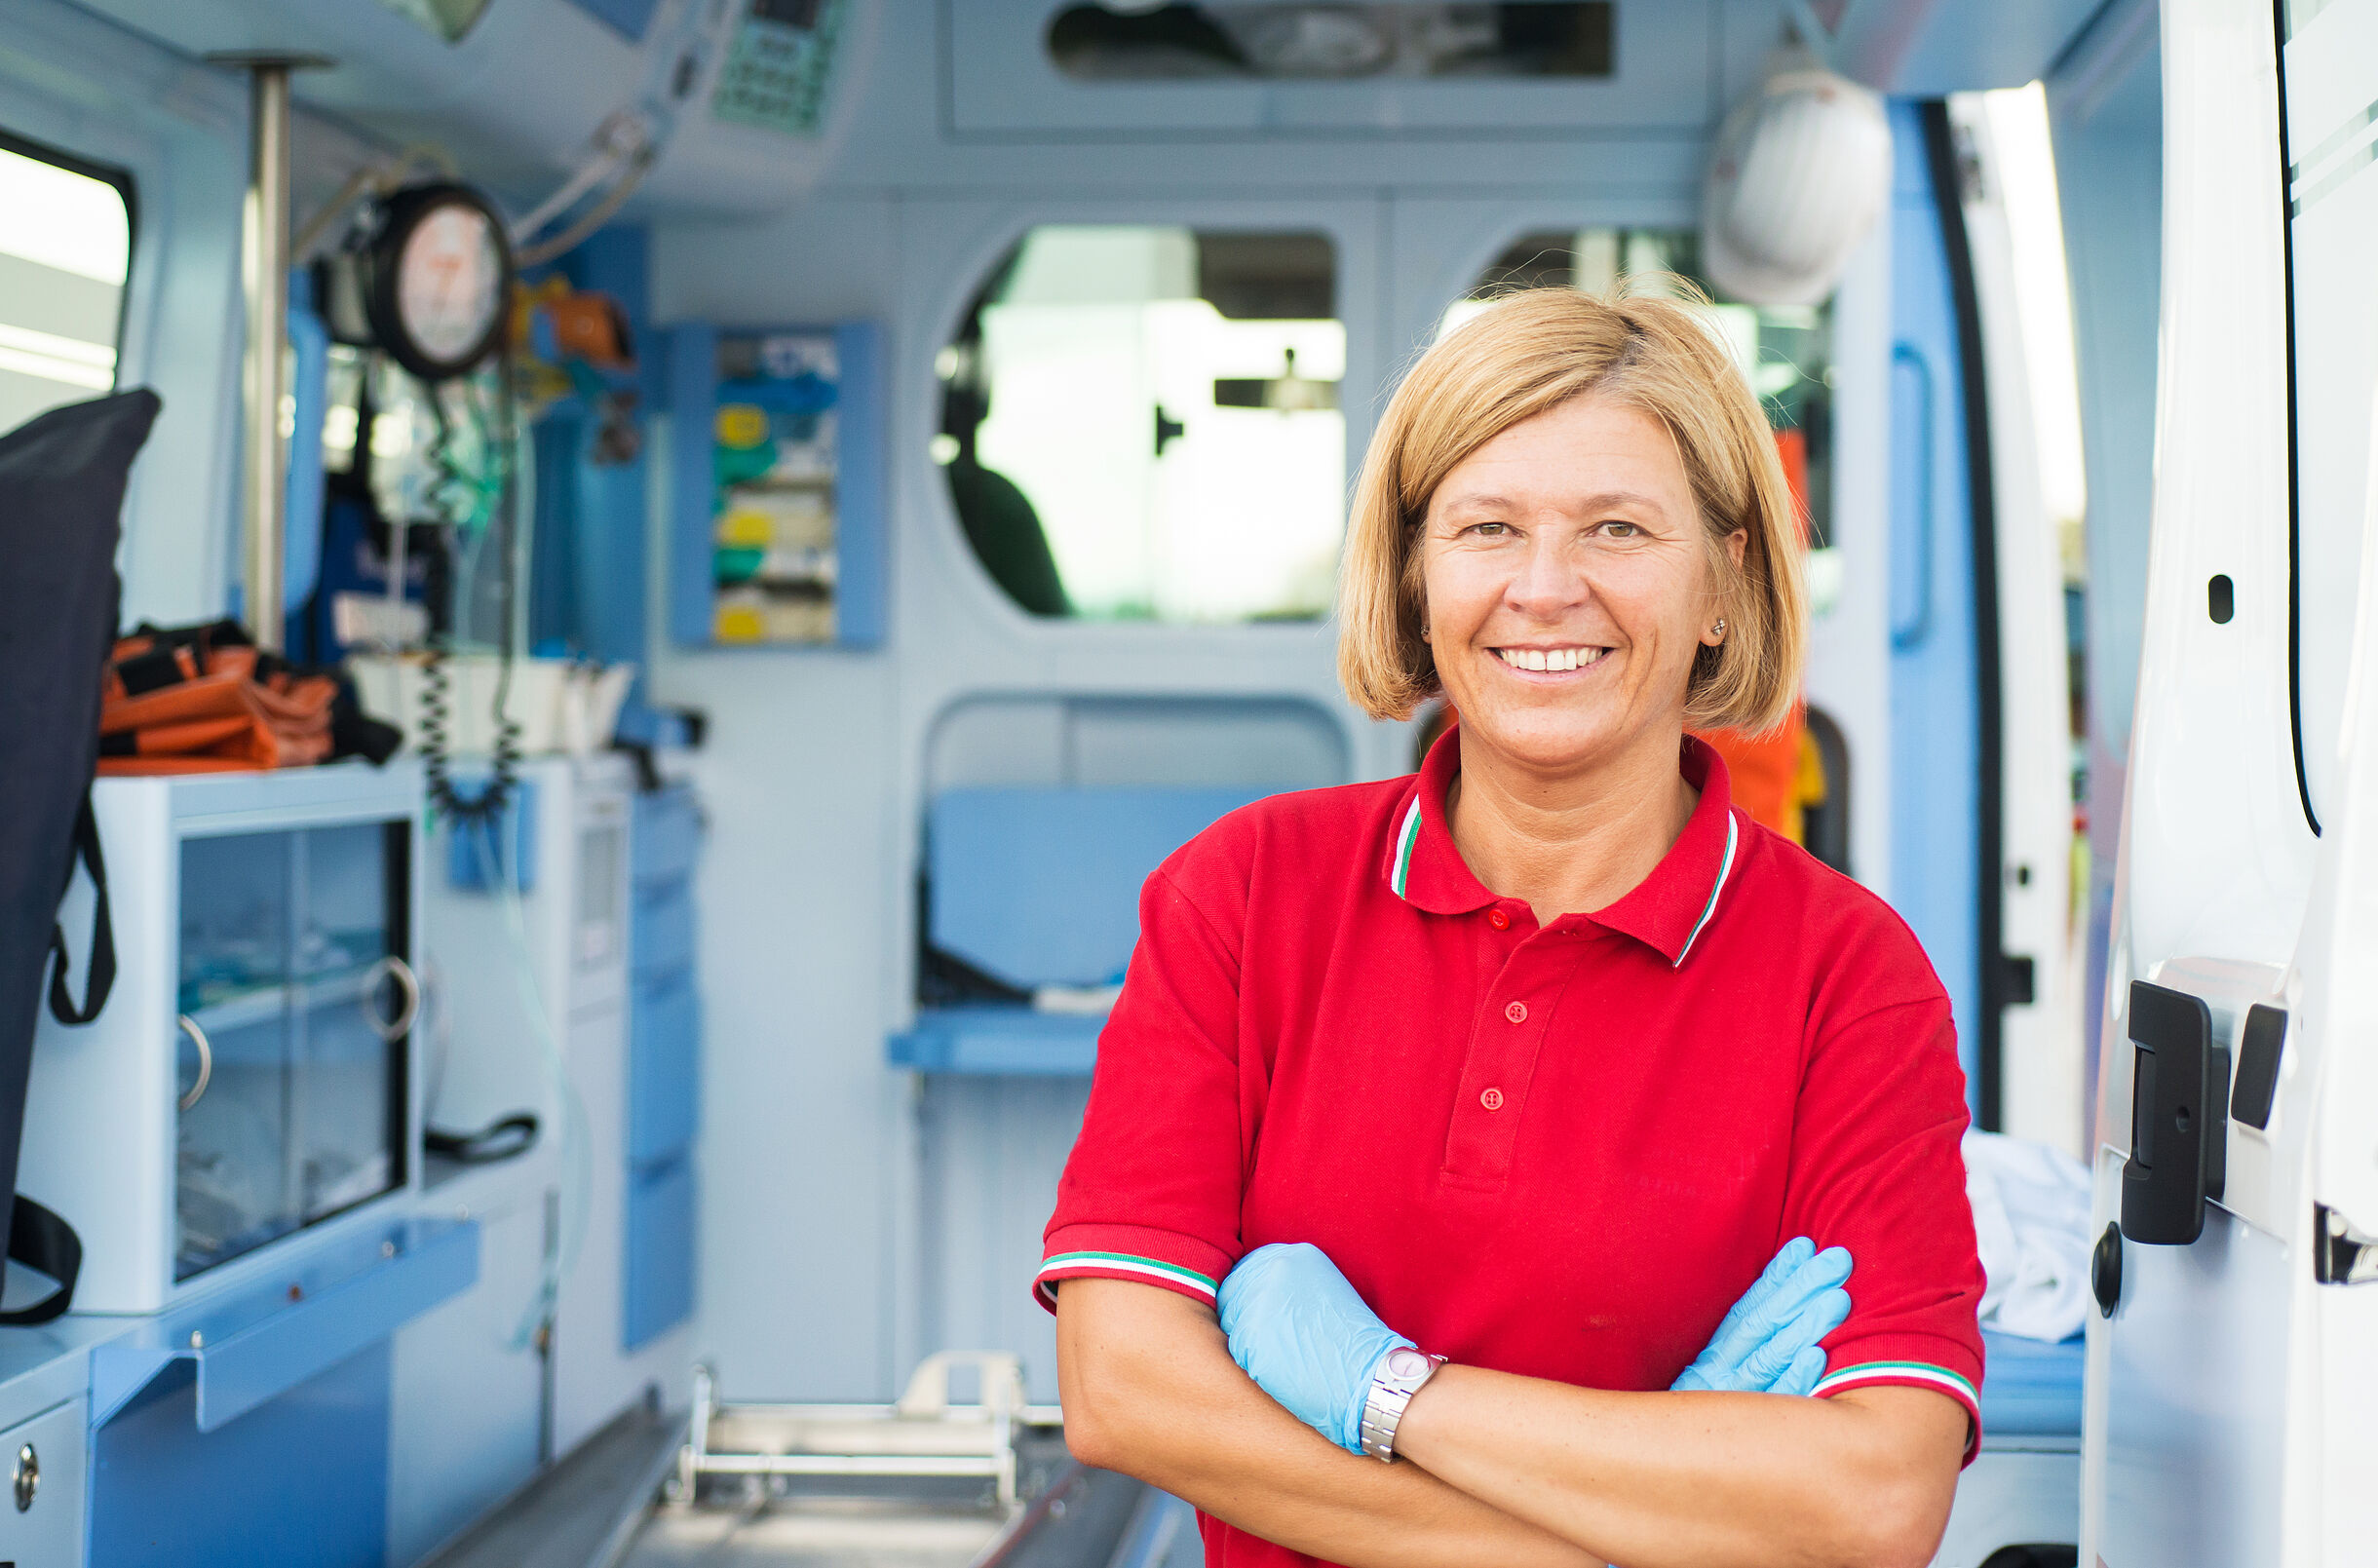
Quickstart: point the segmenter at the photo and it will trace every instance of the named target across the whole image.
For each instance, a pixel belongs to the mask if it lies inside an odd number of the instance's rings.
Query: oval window
[[[1336,314],[1334,246],[1325,234],[1201,231],[1183,227],[1064,226],[1035,227],[993,269],[939,361],[943,417],[934,447],[969,546],[992,580],[1029,614],[1095,620],[1215,623],[1319,618],[1329,606],[1344,520],[1347,433],[1339,406],[1347,335]]]

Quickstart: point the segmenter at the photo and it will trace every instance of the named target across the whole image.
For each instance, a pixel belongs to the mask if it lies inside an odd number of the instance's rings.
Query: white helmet
[[[1758,305],[1813,305],[1830,296],[1853,251],[1881,213],[1891,191],[1894,148],[1888,120],[1879,96],[1827,68],[1803,49],[1786,48],[1772,57],[1762,83],[1729,112],[1714,140],[1703,204],[1703,262],[1706,275],[1724,294]]]

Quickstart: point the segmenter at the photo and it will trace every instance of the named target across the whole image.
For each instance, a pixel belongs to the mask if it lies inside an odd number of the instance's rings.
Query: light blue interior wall
[[[2050,108],[2074,312],[2087,483],[2087,652],[2090,875],[2088,975],[2083,1014],[2089,1047],[2088,1103],[2093,1103],[2114,876],[2143,628],[2153,473],[2161,267],[2162,99],[2156,7],[2145,0],[2108,5],[2096,30],[2096,50],[2079,49],[2050,81]]]
[[[941,718],[985,692],[1300,699],[1340,728],[1345,773],[1376,777],[1408,767],[1409,737],[1350,712],[1336,687],[1325,627],[1190,629],[1035,623],[1003,601],[971,559],[926,448],[940,414],[931,360],[987,267],[1033,222],[1167,222],[1328,230],[1339,248],[1339,310],[1349,328],[1349,477],[1386,389],[1443,309],[1510,239],[1533,227],[1691,221],[1701,152],[1696,134],[1192,137],[967,134],[949,130],[941,86],[914,52],[878,50],[865,73],[841,85],[863,96],[825,184],[789,215],[761,222],[662,219],[653,231],[653,319],[736,325],[874,317],[892,326],[892,634],[881,654],[652,648],[654,701],[704,707],[714,721],[701,765],[713,824],[704,874],[708,1043],[701,1344],[729,1397],[881,1397],[921,1352],[948,1346],[1008,1346],[1024,1353],[1035,1398],[1055,1396],[1050,1320],[1027,1295],[1039,1236],[1088,1087],[1082,1080],[924,1080],[884,1066],[884,1037],[909,1018],[918,824]],[[1712,9],[1711,99],[1745,86],[1774,29],[1774,7],[1728,2]],[[892,0],[877,19],[882,40],[934,36],[933,0]]]
[[[1891,208],[1894,325],[1891,590],[1892,641],[1893,903],[1918,936],[1949,994],[1971,1098],[1978,1082],[1978,815],[1981,801],[1974,540],[1956,308],[1919,116],[1913,103],[1899,99],[1891,106],[1896,174]]]
[[[880,1063],[898,866],[893,845],[898,672],[889,654],[681,650],[651,642],[654,701],[701,706],[714,720],[698,767],[712,826],[699,880],[707,934],[700,964],[707,1028],[701,1317],[697,1333],[731,1397],[870,1398],[891,1391],[901,1369],[895,1354],[893,1236],[911,1188],[905,1170],[915,1087]],[[894,318],[898,202],[886,192],[823,196],[787,218],[765,224],[662,224],[654,233],[655,319],[775,323]]]

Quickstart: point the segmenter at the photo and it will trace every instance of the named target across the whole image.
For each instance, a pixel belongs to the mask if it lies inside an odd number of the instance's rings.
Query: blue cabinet
[[[701,1006],[690,968],[635,979],[632,1002],[628,1157],[632,1167],[651,1166],[676,1158],[689,1151],[699,1125]]]
[[[696,1185],[690,1159],[680,1156],[654,1166],[631,1169],[627,1189],[626,1243],[629,1261],[624,1306],[624,1340],[629,1349],[638,1346],[683,1321],[693,1309],[693,1263],[696,1218]]]
[[[683,1321],[692,1312],[698,1187],[691,1153],[699,1129],[701,1013],[695,975],[696,917],[693,881],[703,830],[700,805],[690,786],[679,784],[637,796],[631,838],[633,892],[631,934],[626,1208],[624,1245],[623,1344],[630,1351]]]

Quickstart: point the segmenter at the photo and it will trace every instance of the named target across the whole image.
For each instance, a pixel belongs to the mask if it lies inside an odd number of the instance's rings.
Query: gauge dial
[[[427,381],[443,380],[469,371],[496,349],[505,327],[514,270],[501,219],[488,201],[467,186],[438,183],[399,192],[388,200],[380,227],[368,247],[365,311],[379,345],[408,370]]]
[[[505,264],[495,226],[485,212],[473,206],[456,202],[439,205],[427,212],[404,239],[397,268],[397,305],[405,332],[427,357],[441,362],[459,362],[485,338],[503,306]]]

